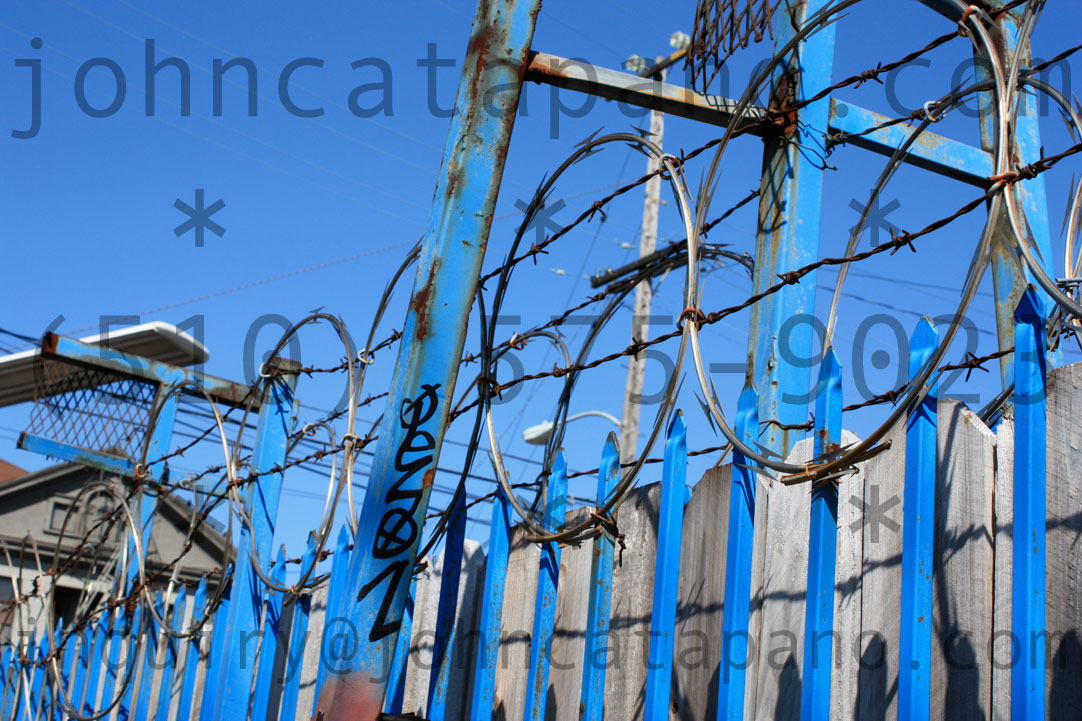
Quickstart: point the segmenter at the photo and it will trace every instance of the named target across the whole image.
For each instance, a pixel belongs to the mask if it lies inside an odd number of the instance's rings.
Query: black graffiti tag
[[[387,490],[382,504],[386,509],[379,522],[371,550],[372,558],[384,560],[405,556],[390,563],[374,578],[362,587],[357,598],[358,603],[388,579],[381,604],[369,636],[371,643],[398,631],[402,620],[388,622],[388,615],[398,588],[406,577],[410,562],[410,553],[420,534],[420,529],[415,515],[424,493],[423,482],[407,483],[433,462],[436,439],[421,427],[436,411],[438,399],[436,392],[440,385],[422,384],[420,395],[414,399],[404,399],[400,411],[399,424],[405,432],[394,456],[395,481]],[[399,502],[407,502],[406,506],[391,505]]]

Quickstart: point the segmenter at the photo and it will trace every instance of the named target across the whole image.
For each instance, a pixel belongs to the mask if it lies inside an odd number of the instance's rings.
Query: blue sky
[[[264,353],[278,338],[272,315],[296,321],[318,306],[342,316],[357,339],[364,337],[384,284],[426,224],[449,120],[438,108],[451,108],[474,11],[469,2],[329,3],[264,3],[238,8],[200,0],[182,4],[48,0],[9,5],[0,23],[0,137],[11,179],[0,201],[6,249],[4,329],[35,337],[60,314],[59,332],[78,336],[95,333],[104,314],[200,326],[211,355],[207,372],[241,381],[246,373],[245,340],[261,317],[265,326],[249,345]],[[855,269],[842,302],[838,347],[845,369],[846,402],[895,386],[899,348],[893,329],[873,314],[890,315],[909,333],[920,315],[951,314],[983,219],[977,213],[918,243],[919,252],[879,257]],[[530,84],[516,125],[486,261],[489,269],[503,258],[520,215],[515,207],[586,135],[647,125],[647,118],[599,100],[575,117],[556,114],[557,102],[578,109],[584,98]],[[670,32],[691,29],[694,2],[545,0],[532,47],[617,69],[628,56],[668,54]],[[642,193],[634,191],[554,245],[535,265],[521,265],[505,308],[528,328],[592,294],[587,276],[636,257]],[[951,24],[919,4],[867,0],[837,23],[836,78],[901,56],[951,28]],[[886,114],[898,103],[912,109],[949,91],[952,76],[967,77],[968,41],[960,38],[928,55],[933,65],[904,71],[890,84],[842,90],[838,96]],[[839,255],[857,212],[885,159],[853,147],[833,153],[824,196],[821,253]],[[882,202],[899,201],[889,221],[914,231],[974,198],[976,190],[914,168],[904,168],[886,190]],[[553,219],[567,223],[612,188],[642,174],[645,158],[616,145],[570,172],[552,194],[568,204]],[[503,449],[526,459],[509,462],[516,479],[533,479],[541,453],[521,441],[521,430],[548,417],[561,388],[552,380],[532,384],[496,411]],[[287,476],[278,537],[297,556],[321,512],[326,480],[320,469],[297,469]],[[81,110],[73,88],[81,64],[106,57],[124,73],[126,95],[114,115],[92,118]],[[728,151],[711,218],[759,185],[761,140],[741,138]],[[571,412],[594,409],[620,414],[625,365],[616,362],[592,372],[576,393]],[[1080,9],[1072,2],[1049,2],[1035,39],[1035,55],[1049,57],[1076,42]],[[196,189],[226,204],[214,217],[226,234],[206,234],[203,248],[172,230],[186,219],[173,202],[193,203]],[[740,362],[744,353],[748,320],[742,312],[702,332],[709,361]],[[590,418],[568,428],[567,453],[572,470],[595,467],[608,423]],[[156,78],[154,115],[146,115],[145,56],[148,38],[154,40],[156,59],[180,58],[190,71],[190,115],[182,116],[177,70],[165,67]],[[705,276],[704,307],[721,308],[747,296],[751,283],[740,267],[722,267]],[[214,115],[213,65],[238,57],[249,58],[258,70],[257,115],[248,116],[244,71],[227,71],[220,115]],[[25,405],[0,411],[1,456],[31,470],[51,461],[13,448],[29,411]],[[302,418],[312,421],[341,398],[343,378],[301,378]],[[327,325],[303,331],[300,358],[307,365],[335,365],[342,347]],[[710,233],[709,240],[754,252],[754,202]],[[716,129],[669,117],[664,140],[667,150],[691,149],[717,135]],[[971,312],[977,354],[995,349],[990,279]],[[691,449],[720,443],[700,414],[689,377],[679,403],[688,417]],[[9,136],[30,126],[30,72],[16,60],[42,60],[41,130],[32,139]],[[116,98],[113,75],[97,66],[83,81],[86,103],[101,110]],[[1051,226],[1058,233],[1072,170],[1069,163],[1047,175]],[[681,310],[681,278],[675,272],[659,283],[653,312],[676,316]],[[459,468],[470,419],[464,418],[450,429],[440,468]],[[956,114],[935,127],[945,135],[978,145],[977,121]],[[998,391],[997,373],[979,374],[951,391],[977,394],[976,408]],[[728,94],[734,96],[768,43],[733,59]],[[289,98],[297,107],[323,113],[302,118],[287,111],[279,96],[279,75],[292,61],[308,58],[290,77]],[[1042,117],[1042,139],[1049,154],[1071,144],[1057,115]],[[372,89],[360,95],[361,106],[385,105],[375,116],[360,118],[349,109],[353,88],[389,79],[389,95]],[[659,233],[662,242],[682,239],[682,224],[666,190]],[[627,345],[627,312],[598,339],[597,355]],[[409,274],[394,300],[380,337],[400,325],[412,278]],[[369,374],[366,392],[381,392],[388,380],[394,353],[385,353]],[[556,356],[538,345],[521,354],[527,372],[551,368]],[[880,407],[847,416],[846,427],[866,433],[885,413]],[[186,456],[177,466],[190,472],[217,460],[212,446]],[[714,378],[731,415],[742,378]],[[825,314],[835,273],[818,276],[820,316]],[[431,49],[455,68],[418,66]],[[658,367],[650,367],[645,387],[654,391],[664,382]],[[592,497],[594,480],[582,479],[571,492]],[[699,458],[688,469],[692,483],[710,462]],[[454,486],[453,473],[440,473],[436,487]],[[492,477],[483,457],[473,468],[477,476]],[[472,522],[468,535],[484,539],[485,525]],[[472,480],[470,493],[487,492],[492,484]],[[962,339],[947,357],[958,360],[966,348]],[[22,347],[18,339],[3,337],[4,349]],[[437,491],[432,504],[441,508],[449,496]],[[694,188],[704,163],[688,172]],[[369,408],[360,415],[371,422],[381,409]],[[643,431],[648,432],[653,409],[645,409]],[[470,516],[487,520],[487,505]]]

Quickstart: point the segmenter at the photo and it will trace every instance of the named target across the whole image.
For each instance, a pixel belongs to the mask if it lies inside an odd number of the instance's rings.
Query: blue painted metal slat
[[[141,629],[144,614],[142,608],[138,608],[132,620],[130,633],[126,637],[127,641],[123,663],[123,670],[119,671],[119,677],[122,681],[128,674],[128,681],[123,691],[117,714],[118,721],[124,721],[131,718],[134,709],[133,704],[134,692],[138,679],[139,646],[143,644]]]
[[[71,706],[82,713],[84,707],[81,700],[87,687],[87,670],[90,666],[91,648],[97,633],[97,628],[103,626],[108,618],[108,613],[97,617],[97,621],[91,621],[79,634],[79,651],[75,661],[75,678],[71,680]],[[1,712],[0,719],[7,718]],[[97,668],[102,668],[99,664]]]
[[[427,718],[431,721],[445,721],[448,685],[453,662],[455,637],[454,630],[459,592],[467,515],[465,490],[463,489],[453,507],[445,538],[442,573],[433,647],[432,668],[430,677],[427,706]]]
[[[717,711],[719,721],[742,721],[744,717],[744,703],[749,640],[748,631],[752,570],[753,528],[755,513],[756,475],[748,460],[739,451],[734,451],[731,478],[726,548],[726,573],[722,625],[722,651],[720,660]],[[753,444],[757,442],[759,433],[758,412],[758,393],[749,381],[744,387],[738,400],[735,430],[744,443]]]
[[[204,643],[201,632],[194,636],[186,642],[185,666],[183,682],[178,701],[176,721],[189,721],[190,719],[201,646]],[[191,619],[189,627],[199,623],[203,617],[206,599],[206,581],[205,577],[201,579],[193,600]]]
[[[96,705],[100,708],[111,704],[114,699],[114,691],[121,666],[121,652],[124,639],[130,635],[130,619],[123,608],[117,608],[112,615],[107,634],[108,653],[106,657],[107,662],[103,671],[101,698],[101,702]],[[92,703],[95,699],[91,698],[87,699]]]
[[[161,673],[161,682],[154,717],[155,721],[168,721],[172,700],[172,692],[174,685],[177,659],[180,640],[170,635],[165,635],[166,646]],[[182,630],[184,626],[184,615],[187,604],[187,587],[181,586],[174,599],[170,613],[170,628],[174,633]]]
[[[0,719],[7,718],[7,706],[10,689],[16,676],[16,662],[13,661],[13,646],[6,646],[0,654]]]
[[[261,641],[259,657],[251,703],[251,713],[254,720],[267,717],[273,674],[274,661],[278,646],[280,621],[282,605],[282,593],[269,589],[265,589],[264,620],[260,635]],[[284,585],[285,575],[285,557],[284,546],[281,546],[269,576],[277,585]],[[320,660],[320,669],[323,665],[322,654]]]
[[[1044,317],[1040,301],[1034,289],[1030,288],[1023,295],[1016,312],[1014,376],[1015,436],[1013,492],[1014,496],[1012,594],[1012,633],[1020,652],[1011,669],[1011,719],[1040,719],[1045,717],[1045,686],[1046,498],[1046,367]]]
[[[302,672],[300,661],[302,657],[301,647],[294,648],[295,643],[303,646],[307,635],[311,606],[311,595],[307,593],[292,597],[295,604],[293,611],[290,639],[289,657],[296,660],[291,664],[293,668],[288,669],[283,687],[279,718],[284,719],[295,719],[299,689]],[[307,550],[302,558],[301,568],[308,568],[315,560],[316,547],[314,535],[309,534]]]
[[[414,607],[417,591],[417,579],[414,578],[410,586],[405,605],[402,622],[395,651],[395,657],[391,666],[390,679],[385,700],[385,713],[392,714],[401,714],[403,710],[406,677],[411,641]]]
[[[96,700],[99,681],[103,683],[103,675],[109,673],[103,667],[102,661],[109,636],[109,630],[114,622],[117,612],[111,611],[100,617],[95,632],[90,655],[89,667],[85,688],[80,695],[80,702],[84,714],[92,714],[96,709]]]
[[[328,618],[334,618],[330,613],[342,607],[342,597],[348,581],[346,577],[348,562],[348,545],[351,539],[351,535],[347,526],[343,524],[340,529],[333,553],[326,606],[328,610]],[[338,654],[345,649],[336,649],[328,648],[333,638],[334,624],[329,624],[325,622],[322,630],[321,647],[321,660],[318,665],[317,672],[316,689],[321,688],[331,660],[338,658]],[[344,643],[344,639],[338,638],[339,642]]]
[[[150,698],[154,674],[156,668],[159,631],[158,625],[153,616],[147,615],[147,627],[143,634],[143,646],[141,672],[137,679],[133,677],[133,683],[138,683],[138,692],[135,697],[132,717],[133,721],[146,721],[150,714]],[[159,615],[163,614],[164,608],[160,592],[158,592],[155,602],[155,607]]]
[[[14,703],[11,712],[11,718],[17,720],[30,717],[27,708],[28,698],[30,698],[34,675],[34,668],[33,663],[36,658],[37,648],[36,642],[32,637],[22,651],[24,655],[19,665],[18,681],[14,698]]]
[[[220,689],[220,670],[224,661],[224,638],[227,634],[227,620],[229,616],[229,608],[232,602],[232,587],[227,587],[214,616],[203,689],[200,706],[199,717],[200,721],[214,721],[216,699]],[[246,563],[241,554],[245,549],[241,546],[238,550],[237,563]],[[229,579],[235,578],[235,564],[230,564]]]
[[[373,721],[383,707],[389,670],[448,415],[472,303],[488,237],[540,0],[479,0],[429,223],[418,259],[415,286],[404,324],[389,396],[373,461],[349,573],[351,584],[348,596],[361,606],[360,646],[347,674],[327,678],[315,705],[326,721]]]
[[[43,703],[43,693],[45,689],[46,664],[45,659],[49,652],[50,645],[48,633],[44,633],[36,655],[31,657],[34,664],[30,700],[27,709],[27,721],[38,721]]]
[[[78,634],[74,634],[64,642],[62,633],[63,620],[58,624],[57,639],[57,647],[64,643],[64,654],[61,669],[61,683],[60,692],[56,697],[53,715],[56,721],[60,721],[66,715],[62,701],[65,695],[70,694],[75,668],[77,648],[79,639]]]
[[[558,589],[561,553],[559,543],[543,543],[540,548],[540,555],[526,692],[526,704],[524,718],[528,721],[544,721],[547,696],[549,671]],[[563,525],[566,510],[567,492],[567,466],[563,451],[559,450],[555,457],[548,483],[545,511],[545,526],[554,531]]]
[[[500,485],[496,487],[496,495],[493,501],[487,562],[484,581],[479,629],[480,633],[475,655],[474,678],[470,714],[471,721],[491,721],[493,713],[493,703],[502,621],[502,611],[504,598],[511,529],[511,513],[510,504]]]
[[[607,657],[614,559],[615,539],[612,529],[602,524],[599,536],[593,540],[593,547],[581,695],[582,721],[602,721],[603,715],[605,678],[608,661]],[[619,450],[615,434],[610,432],[604,446],[598,471],[598,484],[596,497],[599,508],[610,497],[620,479]]]
[[[686,427],[681,411],[677,411],[669,424],[664,456],[657,540],[644,711],[645,721],[666,721],[669,717],[676,616],[678,599],[687,458]]]
[[[806,598],[803,673],[801,688],[801,718],[805,721],[829,721],[832,653],[834,640],[833,624],[837,536],[838,488],[832,478],[814,483],[811,495],[807,594]],[[814,449],[816,457],[833,456],[840,446],[842,406],[841,367],[834,350],[830,348],[825,352],[816,389],[816,427]]]
[[[937,446],[937,386],[933,387],[921,404],[910,410],[907,422],[904,497],[904,510],[900,620],[898,699],[898,717],[918,721],[929,718],[932,626],[932,585]],[[910,340],[909,365],[909,379],[913,379],[932,355],[938,343],[937,333],[928,318],[921,318]]]
[[[258,480],[247,487],[245,494],[246,505],[251,517],[251,528],[244,522],[241,526],[241,548],[250,550],[256,560],[269,571],[275,527],[284,472],[269,472],[284,465],[290,432],[295,420],[295,391],[297,374],[292,372],[270,377],[264,388],[257,425],[252,468]],[[263,603],[263,584],[252,567],[253,560],[248,555],[238,555],[231,599],[230,616],[226,623],[222,656],[226,661],[219,669],[219,692],[216,699],[215,718],[242,719],[247,712],[255,669],[257,648],[252,641],[257,631]],[[299,368],[299,362],[275,358],[270,362],[276,367],[289,371]]]

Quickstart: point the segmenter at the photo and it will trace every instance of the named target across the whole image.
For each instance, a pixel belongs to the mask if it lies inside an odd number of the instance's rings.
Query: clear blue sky
[[[304,3],[267,2],[244,9],[199,0],[182,4],[48,0],[8,5],[1,20],[0,135],[10,179],[0,202],[6,251],[3,328],[35,337],[61,313],[60,332],[78,336],[95,332],[102,315],[132,315],[179,324],[201,315],[211,374],[243,379],[245,338],[255,321],[271,313],[295,321],[317,306],[342,316],[360,340],[387,278],[425,227],[449,120],[429,107],[451,108],[473,15],[470,2]],[[920,315],[951,313],[982,222],[979,213],[919,242],[920,253],[878,258],[856,269],[843,300],[838,347],[846,368],[846,401],[858,398],[851,349],[855,339],[864,341],[864,381],[873,393],[895,385],[899,351],[892,329],[882,323],[857,331],[870,314],[888,313],[909,333]],[[670,32],[691,29],[694,2],[545,0],[533,48],[616,68],[630,55],[667,55]],[[581,226],[536,263],[521,266],[505,309],[529,328],[591,294],[587,276],[635,257],[641,214],[641,193],[635,190],[611,206],[606,219]],[[486,262],[492,268],[506,253],[518,216],[515,207],[582,139],[600,128],[613,132],[649,122],[600,101],[579,117],[554,117],[553,89],[530,85],[513,139]],[[951,24],[917,3],[868,0],[837,23],[836,78],[894,59],[951,29]],[[849,201],[862,201],[885,160],[858,149],[842,148],[831,156],[824,201],[822,253],[838,255],[857,216]],[[888,220],[913,231],[973,198],[976,190],[912,167],[901,170],[882,198],[901,203]],[[553,194],[568,204],[553,219],[568,222],[614,186],[642,174],[645,158],[615,145],[568,174]],[[306,531],[317,523],[327,482],[318,472],[300,469],[288,474],[278,539],[299,555]],[[892,87],[899,101],[911,109],[948,91],[958,65],[971,55],[967,39],[959,39],[929,55],[933,66],[903,72]],[[521,431],[550,415],[560,383],[548,381],[531,386],[496,412],[504,451],[539,460],[538,450],[521,442]],[[124,73],[126,94],[114,115],[89,118],[74,92],[80,65],[105,57]],[[733,144],[725,164],[711,218],[759,185],[762,141],[746,137]],[[1050,1],[1036,37],[1035,54],[1047,58],[1076,42],[1081,12],[1075,2]],[[575,396],[571,412],[593,408],[620,414],[625,365],[614,363],[591,374]],[[173,201],[193,203],[197,187],[226,206],[212,218],[226,229],[224,238],[207,232],[203,248],[172,230],[186,220]],[[742,361],[748,321],[745,312],[704,331],[704,354],[712,361]],[[177,69],[165,68],[157,75],[155,114],[146,116],[146,40],[155,41],[156,60],[181,58],[190,71],[190,115],[182,116]],[[573,470],[594,467],[608,424],[593,418],[570,427],[566,451]],[[706,276],[704,307],[719,308],[746,297],[751,284],[740,267],[725,267]],[[258,68],[257,115],[249,117],[243,69],[227,71],[220,115],[214,115],[213,63],[246,57]],[[31,470],[51,461],[13,448],[29,410],[25,405],[0,411],[3,457]],[[304,420],[311,420],[340,399],[342,378],[301,378]],[[328,326],[303,331],[301,360],[307,365],[334,365],[342,350]],[[709,234],[739,251],[754,251],[754,203]],[[670,117],[664,138],[667,150],[691,149],[717,134],[717,130]],[[84,102],[100,110],[115,100],[114,78],[101,62],[83,78]],[[679,401],[689,420],[690,448],[719,444],[699,411],[690,377]],[[979,354],[995,347],[990,281],[972,311]],[[41,128],[33,139],[9,136],[31,126],[30,69],[17,60],[42,60]],[[1058,232],[1072,169],[1067,165],[1047,175],[1052,229]],[[893,115],[885,86],[871,83],[838,96]],[[323,109],[318,118],[292,115],[279,99],[279,76],[291,61],[313,57],[290,77],[289,98],[301,109]],[[654,311],[676,315],[681,309],[681,279],[675,272],[660,283]],[[390,90],[362,93],[361,106],[386,105],[374,117],[360,118],[349,110],[353,88],[389,79]],[[979,143],[976,121],[959,115],[935,128],[964,142]],[[451,428],[440,467],[459,465],[469,419]],[[1043,141],[1050,154],[1071,144],[1059,117],[1042,118]],[[767,43],[733,60],[729,94],[734,96]],[[629,318],[619,317],[597,343],[598,354],[625,346]],[[683,238],[679,218],[666,192],[659,233],[662,241]],[[978,373],[971,384],[951,391],[980,393],[977,408],[998,390],[998,376]],[[388,380],[393,353],[384,353],[369,375],[367,392],[381,392]],[[556,356],[539,345],[521,355],[527,372],[551,367]],[[882,408],[854,413],[845,426],[864,433],[884,414]],[[407,276],[384,327],[400,327],[412,276]],[[741,378],[715,378],[721,399],[732,413]],[[193,471],[216,459],[212,447],[185,457],[177,466]],[[432,45],[455,69],[418,67]],[[835,273],[818,275],[820,311],[824,315]],[[537,463],[512,461],[515,480],[533,478]],[[260,355],[278,338],[273,324],[256,338]],[[595,481],[583,480],[572,492],[591,497]],[[646,388],[660,388],[661,372],[651,366]],[[688,471],[692,482],[710,462],[700,458]],[[584,99],[564,92],[560,102],[575,109]],[[471,523],[470,536],[485,538],[484,525]],[[436,485],[451,487],[456,478],[445,472]],[[2,337],[4,349],[21,347],[15,338]],[[482,457],[473,471],[492,476]],[[319,269],[261,282],[323,263]],[[437,492],[432,503],[441,507],[449,497]],[[381,409],[370,408],[360,414],[371,421]],[[492,488],[478,479],[470,493]],[[487,505],[470,516],[487,520]],[[697,182],[701,162],[688,175]],[[961,358],[961,342],[948,358]]]

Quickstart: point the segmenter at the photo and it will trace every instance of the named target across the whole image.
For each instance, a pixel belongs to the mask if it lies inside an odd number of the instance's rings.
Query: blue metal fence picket
[[[184,675],[180,694],[178,698],[178,705],[176,717],[178,721],[188,721],[191,715],[192,704],[202,644],[206,642],[203,639],[203,628],[186,641]],[[190,627],[194,627],[202,621],[204,617],[207,589],[205,577],[201,579],[193,600]]]
[[[526,708],[524,717],[526,721],[543,721],[547,699],[549,668],[554,630],[561,554],[558,542],[548,542],[540,545],[540,555],[526,691]],[[563,525],[566,510],[567,492],[567,466],[563,451],[559,450],[556,454],[548,481],[544,520],[545,526],[552,531]]]
[[[721,637],[722,649],[719,661],[717,715],[718,721],[742,721],[744,716],[745,687],[749,648],[748,625],[749,621],[756,484],[756,475],[748,459],[734,449],[730,488],[726,556],[726,573]],[[759,436],[758,410],[758,395],[749,378],[738,399],[735,431],[742,442],[753,447]]]
[[[179,644],[179,640],[170,634],[164,635],[165,649],[161,673],[161,679],[156,708],[154,712],[154,721],[168,721],[171,706]],[[184,628],[184,615],[187,604],[187,592],[186,587],[181,585],[170,607],[169,629],[176,634]],[[187,721],[185,718],[179,721]]]
[[[6,713],[9,690],[15,675],[15,667],[12,662],[13,646],[7,645],[0,654],[0,718],[8,718]]]
[[[141,670],[137,678],[133,678],[133,684],[138,683],[138,691],[135,695],[135,701],[132,717],[133,721],[145,721],[150,715],[150,699],[156,663],[159,631],[158,625],[153,616],[148,614],[147,619],[147,627],[143,635],[143,649]],[[159,616],[164,617],[163,601],[159,590],[155,600],[155,609]]]
[[[427,717],[429,721],[445,721],[448,685],[453,662],[454,632],[460,585],[466,521],[466,493],[463,487],[452,506],[445,538],[441,580],[438,604],[427,704]]]
[[[1015,315],[1014,383],[1015,433],[1013,492],[1014,498],[1013,532],[1012,635],[1019,652],[1011,670],[1011,716],[1015,719],[1039,719],[1045,717],[1045,648],[1046,446],[1046,367],[1044,317],[1041,302],[1031,286],[1021,297]]]
[[[229,616],[229,607],[232,602],[232,592],[230,581],[234,576],[234,565],[231,564],[229,573],[225,576],[226,590],[215,613],[211,633],[209,650],[200,705],[199,721],[214,721],[215,700],[219,689],[220,674],[218,672],[224,662],[224,639],[227,634],[227,620]],[[242,557],[238,555],[238,562],[243,562]]]
[[[581,695],[582,721],[602,721],[603,703],[606,670],[608,663],[607,655],[614,562],[615,536],[610,524],[600,524],[599,535],[594,539],[590,581]],[[615,434],[610,432],[604,445],[598,471],[597,502],[599,508],[609,499],[620,480],[619,450]]]
[[[501,486],[497,486],[493,505],[487,562],[483,589],[478,641],[474,662],[474,680],[471,704],[471,721],[490,721],[493,713],[493,698],[502,624],[502,615],[511,530],[511,513],[510,504]]]
[[[114,610],[108,612],[99,618],[91,644],[89,656],[89,670],[85,672],[85,688],[79,679],[79,696],[73,696],[73,700],[77,700],[78,707],[82,708],[84,714],[91,714],[95,712],[97,703],[97,695],[99,683],[104,684],[109,670],[104,668],[102,662],[105,657],[105,648],[109,638],[108,634],[119,611]],[[107,704],[112,697],[106,697]]]
[[[283,688],[280,715],[280,719],[295,719],[299,689],[302,672],[303,646],[307,638],[311,604],[311,594],[303,593],[292,598],[294,605],[287,666]],[[315,562],[316,546],[314,535],[310,534],[308,538],[308,545],[301,562],[301,573]]]
[[[411,643],[412,625],[417,588],[417,581],[416,577],[412,580],[408,593],[401,626],[395,652],[395,656],[390,672],[391,676],[389,681],[385,703],[385,713],[392,714],[401,714],[403,709],[407,667]]]
[[[666,721],[669,716],[676,615],[678,599],[687,458],[686,427],[681,411],[677,411],[669,424],[664,456],[653,593],[644,713],[645,721]]]
[[[806,599],[803,668],[804,677],[801,686],[801,718],[806,721],[828,721],[830,709],[831,669],[833,650],[833,622],[837,537],[838,489],[834,479],[828,478],[814,483],[811,495],[807,592]],[[816,458],[833,457],[840,447],[842,406],[841,367],[833,347],[824,352],[816,392],[816,431],[814,437],[814,454]]]
[[[923,402],[910,410],[907,422],[903,519],[903,540],[900,618],[898,701],[899,717],[919,721],[929,718],[932,626],[932,580],[936,481],[937,411],[937,388],[934,383]],[[919,321],[910,341],[909,364],[910,383],[932,355],[938,343],[938,334],[928,318]]]
[[[280,619],[282,607],[282,593],[272,589],[267,589],[265,595],[263,621],[260,636],[260,646],[254,687],[250,704],[254,714],[268,708],[273,674],[274,661],[278,648]],[[278,554],[272,567],[269,576],[274,583],[280,586],[284,584],[285,576],[285,547],[280,545]]]
[[[332,660],[336,659],[339,653],[344,654],[348,649],[344,648],[336,649],[328,647],[334,638],[328,633],[334,630],[338,616],[342,611],[342,596],[347,585],[346,570],[349,558],[348,551],[351,535],[347,526],[343,524],[340,529],[332,556],[332,561],[326,603],[326,615],[320,641],[320,660],[317,670],[316,688],[322,687],[324,677]],[[344,643],[344,639],[336,639],[340,642]]]

